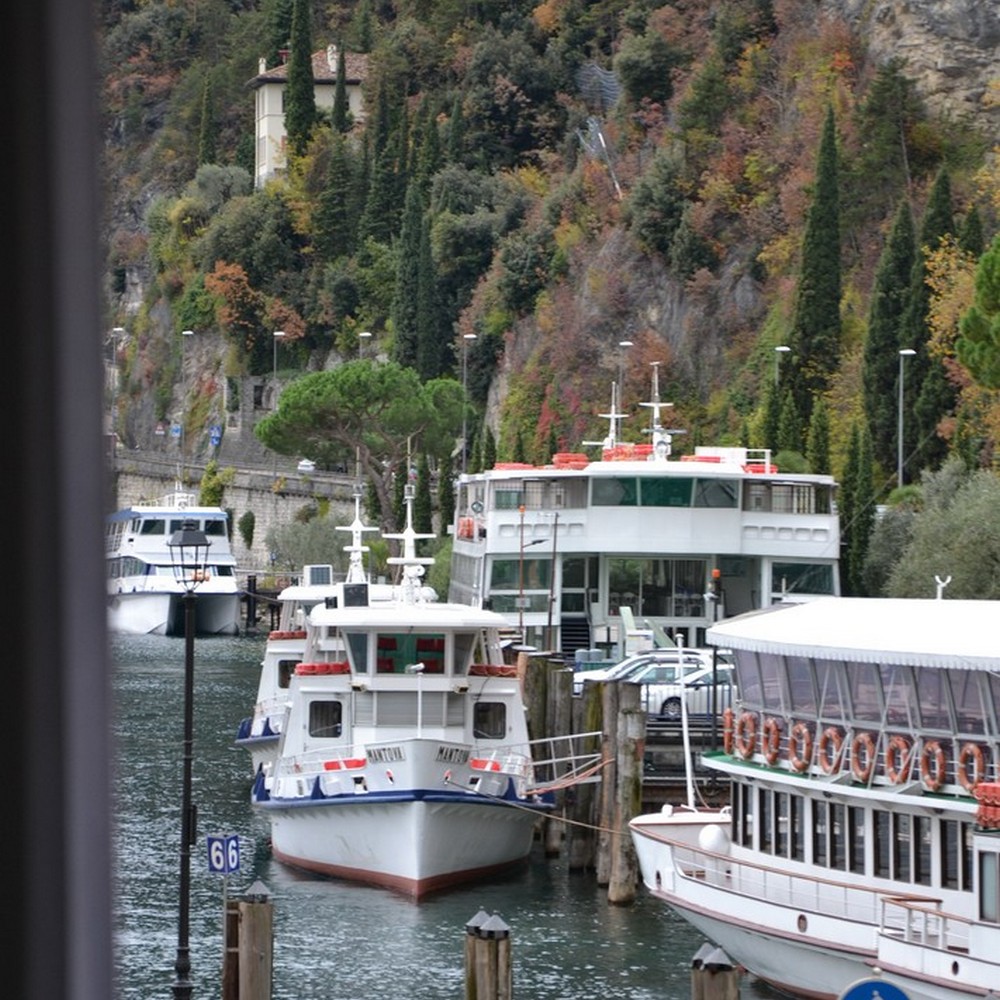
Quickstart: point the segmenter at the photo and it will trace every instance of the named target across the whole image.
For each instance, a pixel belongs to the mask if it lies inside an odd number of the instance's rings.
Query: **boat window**
[[[834,595],[833,576],[833,568],[831,564],[817,564],[802,562],[774,562],[772,566],[772,591],[779,595],[794,594],[821,594]]]
[[[642,478],[638,479],[641,501],[641,505],[647,507],[690,507],[693,487],[693,480],[689,478],[657,477],[659,478]]]
[[[805,860],[805,838],[804,801],[800,796],[791,795],[789,806],[789,857],[795,860]]]
[[[992,704],[994,732],[1000,731],[1000,676],[994,673],[985,674],[985,680],[988,687],[989,699]]]
[[[785,792],[774,792],[775,818],[775,854],[785,858],[788,854],[789,810],[789,794]]]
[[[1000,854],[984,851],[979,856],[979,887],[980,919],[985,922],[994,923],[1000,923]]]
[[[759,843],[758,848],[761,852],[770,853],[773,848],[773,825],[772,794],[768,789],[760,787],[758,791],[757,800],[757,814],[759,818]]]
[[[417,633],[379,633],[376,644],[377,651],[376,668],[378,673],[414,673],[416,665],[423,664],[423,673],[442,673],[444,669],[445,639],[443,633]]]
[[[476,649],[476,640],[480,637],[478,632],[468,631],[470,632],[456,632],[453,637],[454,647],[454,664],[453,671],[457,674],[466,674],[469,665],[473,660]]]
[[[977,672],[966,670],[946,671],[946,683],[951,692],[956,718],[956,729],[960,736],[981,736],[986,734],[989,715],[979,682],[980,676]]]
[[[891,841],[892,837],[890,820],[891,814],[884,810],[875,810],[873,817],[873,832],[874,840],[873,849],[874,876],[881,878],[889,878],[891,873]]]
[[[351,632],[345,631],[344,636],[352,668],[355,673],[368,673],[368,634],[363,632]]]
[[[945,819],[940,821],[941,880],[943,888],[960,889],[966,891],[972,891],[971,868],[971,824]]]
[[[865,809],[852,806],[847,809],[848,831],[848,862],[849,870],[855,873],[864,874],[865,870]]]
[[[918,884],[930,885],[932,880],[931,861],[932,820],[930,817],[914,815],[912,825],[914,849],[913,862],[913,881]]]
[[[893,864],[893,878],[902,881],[910,881],[911,839],[910,815],[894,813],[892,817],[893,835],[892,841],[894,853]]]
[[[204,526],[204,531],[207,537],[225,537],[227,534],[227,525],[226,521],[220,518],[206,519]]]
[[[756,653],[740,650],[735,650],[733,654],[736,665],[736,687],[740,694],[740,699],[745,707],[762,707],[763,698],[760,673]]]
[[[708,479],[704,480],[700,479],[695,482],[694,506],[698,508],[730,508],[735,509],[738,505],[738,482],[733,480]]]
[[[494,507],[498,510],[517,510],[523,503],[523,495],[520,483],[504,483],[502,486],[498,485],[494,493]]]
[[[342,730],[342,703],[338,700],[318,700],[310,703],[309,710],[308,730],[310,736],[322,738],[335,738],[340,737]]]
[[[295,659],[284,659],[279,661],[278,668],[278,687],[286,690],[289,686],[291,677],[294,673],[296,666],[302,661]]]
[[[830,868],[846,870],[846,807],[839,803],[831,803],[829,828],[830,836],[829,857],[828,862]]]
[[[881,681],[877,666],[869,663],[852,663],[846,663],[846,672],[849,686],[851,702],[851,716],[858,720],[880,722],[882,718],[881,701]]]
[[[591,506],[636,506],[638,501],[637,480],[633,477],[626,478],[620,477],[603,477],[593,479],[591,485]]]
[[[812,800],[813,822],[813,863],[818,866],[826,867],[828,856],[827,830],[829,819],[829,803],[825,801]]]
[[[921,696],[915,684],[914,672],[911,667],[896,665],[884,665],[881,670],[886,710],[886,720],[892,726],[908,728],[912,731],[920,730],[920,707]]]
[[[522,586],[527,589],[548,589],[552,563],[551,558],[527,558],[523,560],[519,558],[497,559],[492,562],[490,576],[490,590],[503,589],[517,590]]]
[[[760,653],[758,658],[761,672],[762,690],[761,707],[768,710],[777,711],[783,711],[783,685],[785,680],[784,659],[778,654]]]
[[[165,519],[157,518],[145,518],[140,521],[139,530],[139,535],[165,535],[166,523]]]
[[[919,713],[919,721],[923,729],[929,729],[949,733],[953,732],[947,672],[938,668],[916,668],[916,691],[920,692],[916,704],[916,709]]]
[[[505,704],[500,702],[494,702],[476,701],[473,710],[473,719],[474,739],[501,739],[505,737],[507,725]]]
[[[816,714],[817,701],[811,661],[807,657],[789,656],[786,661],[786,665],[790,700],[790,712],[811,716]]]

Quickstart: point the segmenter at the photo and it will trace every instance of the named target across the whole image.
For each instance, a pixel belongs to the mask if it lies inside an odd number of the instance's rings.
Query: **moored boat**
[[[236,635],[240,632],[241,594],[237,577],[236,561],[230,546],[228,512],[217,506],[198,506],[196,496],[178,489],[156,502],[140,502],[109,515],[105,528],[105,555],[107,567],[108,628],[115,633],[178,635],[184,634],[183,587],[176,578],[169,545],[173,534],[189,521],[205,535],[209,544],[206,565],[195,590],[195,632],[200,635]]]
[[[826,599],[795,606],[781,606],[721,622],[709,631],[709,641],[733,650],[740,701],[726,717],[723,749],[703,756],[704,764],[731,781],[731,804],[722,810],[671,809],[638,817],[629,824],[645,886],[758,978],[791,995],[834,1000],[858,981],[877,974],[912,1000],[963,1000],[994,995],[1000,980],[1000,654],[996,642],[997,601]]]
[[[517,667],[504,663],[500,635],[506,620],[492,611],[428,600],[420,581],[429,558],[416,556],[412,517],[412,491],[408,491],[404,554],[392,560],[404,573],[394,599],[372,601],[368,583],[345,585],[340,596],[313,608],[308,617],[306,646],[288,688],[288,710],[274,763],[257,772],[251,802],[270,821],[272,853],[282,862],[311,872],[383,886],[417,900],[434,891],[494,874],[529,858],[536,824],[553,809],[553,797],[541,782],[547,766],[536,758],[541,741],[530,742]],[[570,766],[595,765],[594,753]],[[559,750],[563,768],[570,756]]]

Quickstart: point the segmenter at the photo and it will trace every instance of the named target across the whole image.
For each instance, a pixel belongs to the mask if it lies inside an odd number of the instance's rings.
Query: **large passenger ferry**
[[[885,983],[855,996],[941,1000],[997,997],[1000,982],[1000,659],[995,636],[1000,607],[993,601],[833,598],[743,615],[711,627],[708,641],[728,647],[735,659],[739,700],[726,715],[723,749],[703,755],[704,764],[731,782],[731,804],[720,810],[670,809],[634,818],[629,825],[647,890],[698,928],[732,960],[783,992],[816,1000],[837,1000],[867,976]]]
[[[835,503],[836,482],[828,475],[785,473],[776,466],[769,451],[738,447],[695,447],[693,454],[672,456],[674,432],[662,426],[662,415],[672,404],[660,402],[654,365],[647,443],[620,443],[621,414],[612,395],[608,435],[594,460],[585,453],[558,453],[547,466],[503,462],[488,470],[459,477],[449,599],[501,612],[524,644],[565,653],[625,642],[622,608],[631,609],[640,626],[683,634],[689,645],[702,645],[707,628],[719,619],[784,601],[839,595],[839,526]]]

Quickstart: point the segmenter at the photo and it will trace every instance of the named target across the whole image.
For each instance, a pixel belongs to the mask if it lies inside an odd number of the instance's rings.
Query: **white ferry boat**
[[[220,507],[197,505],[195,495],[178,490],[155,502],[141,502],[108,515],[105,532],[109,629],[115,633],[184,635],[183,588],[176,578],[168,543],[175,532],[186,522],[192,521],[206,535],[209,546],[204,578],[195,589],[195,630],[200,635],[234,635],[239,633],[241,621],[241,592],[238,584],[236,562],[230,546],[228,513]]]
[[[558,453],[546,467],[504,462],[490,470],[459,477],[449,600],[490,608],[504,615],[523,643],[568,654],[601,646],[622,648],[625,639],[620,608],[632,608],[636,621],[649,628],[683,632],[689,645],[703,645],[705,632],[714,621],[782,601],[840,594],[838,563],[840,536],[833,477],[785,473],[778,469],[768,451],[737,447],[696,447],[693,454],[671,457],[674,432],[661,425],[661,414],[670,404],[660,402],[654,365],[648,444],[619,444],[620,415],[612,398],[609,434],[596,461],[584,453]]]
[[[409,504],[404,555],[394,560],[405,572],[398,599],[372,601],[367,583],[343,584],[341,596],[313,608],[308,617],[305,660],[297,665],[288,690],[288,707],[274,763],[259,770],[252,789],[252,804],[270,823],[272,853],[278,861],[313,873],[378,885],[418,900],[435,891],[492,875],[528,859],[537,822],[554,808],[554,796],[543,787],[528,730],[517,667],[503,662],[500,633],[506,622],[496,612],[423,599],[419,580],[429,559],[415,557]],[[599,748],[582,759],[593,773],[600,760]],[[564,744],[558,755],[564,769],[571,763]]]
[[[732,782],[731,805],[718,811],[669,808],[633,819],[630,825],[645,888],[705,934],[733,960],[773,987],[795,996],[834,1000],[868,977],[889,985],[869,996],[903,996],[913,1000],[964,1000],[996,997],[1000,984],[1000,654],[996,636],[1000,601],[825,599],[798,606],[777,607],[720,623],[709,630],[709,641],[732,649],[738,677],[739,702],[726,718],[723,750],[703,755],[704,764]]]

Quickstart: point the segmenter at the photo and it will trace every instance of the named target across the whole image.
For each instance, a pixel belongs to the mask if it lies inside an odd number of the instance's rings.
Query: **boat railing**
[[[602,732],[596,731],[587,733],[571,734],[549,737],[531,741],[528,745],[528,751],[533,763],[535,790],[549,789],[553,790],[578,784],[600,781],[603,767]]]
[[[883,897],[882,902],[882,932],[907,943],[938,950],[965,952],[969,950],[972,921],[965,917],[944,912],[940,908],[940,901],[916,900],[896,897]],[[996,935],[1000,940],[1000,927]]]
[[[736,860],[729,855],[674,843],[672,850],[676,877],[725,888],[729,892],[765,901],[885,929],[902,931],[903,921],[901,914],[888,923],[883,913],[884,892],[861,885],[820,878],[808,873],[800,874],[760,864]],[[912,897],[910,903],[927,906],[927,897]],[[897,897],[898,902],[907,897]]]

